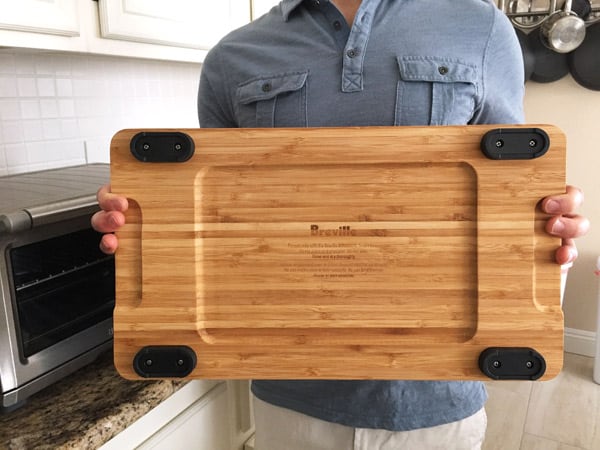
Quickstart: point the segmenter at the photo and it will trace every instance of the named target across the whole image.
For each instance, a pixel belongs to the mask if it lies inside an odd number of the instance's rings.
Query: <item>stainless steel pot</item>
[[[551,10],[554,11],[541,26],[542,41],[548,48],[559,53],[568,53],[576,49],[584,41],[586,32],[586,25],[584,20],[572,11],[572,0],[566,0],[563,10],[556,10],[556,0],[553,0]]]

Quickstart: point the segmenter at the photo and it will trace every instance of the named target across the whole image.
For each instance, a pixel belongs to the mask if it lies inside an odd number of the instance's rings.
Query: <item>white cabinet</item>
[[[195,380],[189,383],[166,400],[102,446],[100,450],[144,449],[165,450],[209,449],[214,450],[243,450],[244,444],[253,433],[253,420],[251,412],[249,381],[230,381],[224,382]]]
[[[208,50],[228,32],[250,21],[251,11],[251,0],[155,0],[0,0],[0,47],[14,47],[87,53],[193,62],[202,62]]]
[[[81,0],[0,0],[0,47],[21,47],[76,51],[83,51],[85,47],[85,40],[82,36],[81,9],[82,4]]]
[[[222,450],[231,450],[231,437],[229,432],[227,390],[225,384],[220,384],[211,391],[173,419],[164,427],[159,430],[137,447],[140,450],[168,450],[192,448]]]
[[[78,15],[77,0],[21,0],[17,2],[10,0],[0,0],[0,28],[10,30],[24,31],[67,36],[79,36],[80,30]]]
[[[209,49],[223,36],[230,31],[248,22],[250,17],[250,5],[248,0],[169,0],[167,8],[164,0],[99,0],[101,36],[105,38],[109,38],[200,49]]]

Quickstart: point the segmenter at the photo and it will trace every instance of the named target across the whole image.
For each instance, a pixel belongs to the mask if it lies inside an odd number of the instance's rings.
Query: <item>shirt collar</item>
[[[295,9],[302,3],[307,0],[282,0],[281,5],[284,22],[285,21],[287,22],[292,11]],[[318,1],[325,2],[329,2],[329,0],[320,0]]]
[[[299,6],[304,0],[282,0],[282,6],[281,4],[284,21],[287,21],[291,12]],[[320,1],[324,1],[326,0],[322,0]]]

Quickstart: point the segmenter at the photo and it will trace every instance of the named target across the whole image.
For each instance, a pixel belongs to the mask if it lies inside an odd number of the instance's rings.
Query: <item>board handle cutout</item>
[[[544,375],[546,368],[546,362],[542,355],[530,348],[491,347],[486,349],[480,354],[479,361],[479,366],[482,372],[489,377],[496,380],[535,380]]]
[[[546,153],[550,144],[550,139],[548,135],[544,130],[537,128],[501,128],[491,130],[484,134],[481,143],[481,149],[485,156],[491,159],[500,160],[505,160],[532,159],[540,157]]]

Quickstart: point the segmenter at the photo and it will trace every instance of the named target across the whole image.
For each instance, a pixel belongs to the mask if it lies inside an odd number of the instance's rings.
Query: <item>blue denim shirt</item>
[[[203,65],[198,99],[200,127],[299,127],[397,125],[459,125],[481,123],[518,123],[523,121],[522,101],[524,88],[522,55],[514,31],[508,20],[489,0],[363,0],[351,27],[329,0],[284,0],[267,14],[227,36],[209,52]],[[356,427],[404,430],[433,426],[462,419],[478,411],[486,401],[485,387],[480,382],[283,380],[253,382],[252,391],[262,400],[326,420]]]

